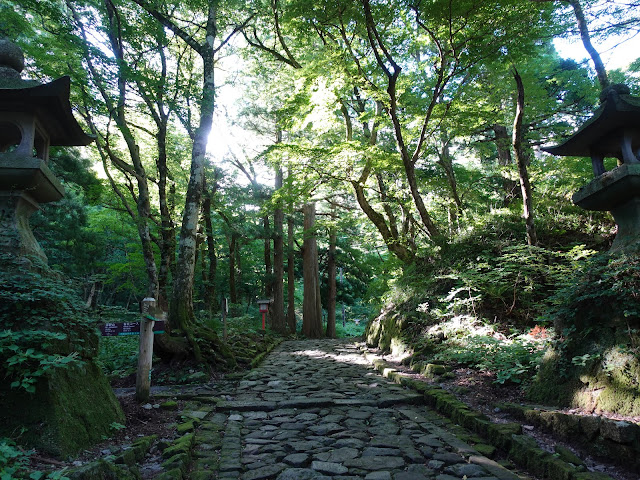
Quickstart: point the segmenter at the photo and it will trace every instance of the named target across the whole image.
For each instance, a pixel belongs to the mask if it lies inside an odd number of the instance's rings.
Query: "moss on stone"
[[[183,472],[180,468],[175,468],[168,471],[164,472],[159,475],[155,477],[155,480],[180,480],[184,479]]]
[[[110,462],[103,460],[99,460],[73,469],[64,474],[71,480],[138,480],[140,477],[136,469],[132,470],[122,465],[116,465]]]
[[[550,480],[573,480],[576,469],[571,465],[565,462],[558,458],[547,458],[545,460],[547,476]]]
[[[56,369],[38,383],[35,394],[30,394],[10,389],[0,390],[3,400],[4,407],[0,412],[0,433],[9,436],[11,432],[18,428],[26,429],[21,439],[26,445],[33,446],[55,456],[65,456],[72,455],[90,445],[98,442],[111,435],[114,422],[124,424],[125,419],[119,404],[103,374],[93,360],[86,360],[81,366],[67,369]]]
[[[474,445],[474,449],[480,453],[480,454],[489,458],[493,458],[496,452],[496,447],[487,444],[481,443]]]
[[[169,447],[163,450],[162,455],[165,459],[169,458],[175,455],[183,453],[189,453],[193,445],[195,437],[193,433],[188,434],[183,436],[178,439]]]
[[[555,452],[559,457],[563,461],[577,466],[585,464],[582,459],[581,459],[570,450],[568,448],[558,445],[554,447]]]
[[[160,404],[160,408],[162,409],[169,410],[177,410],[178,406],[178,404],[176,401],[170,400],[172,401],[167,401]]]

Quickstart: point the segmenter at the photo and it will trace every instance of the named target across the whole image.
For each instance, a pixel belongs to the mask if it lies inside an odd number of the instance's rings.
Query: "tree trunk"
[[[213,229],[211,215],[211,204],[213,191],[208,191],[205,185],[205,195],[202,208],[205,225],[205,231],[207,246],[208,267],[203,264],[203,271],[207,270],[206,281],[204,287],[204,301],[208,311],[211,315],[217,309],[217,305],[215,287],[215,279],[217,267],[217,259],[215,251],[215,241],[213,235]],[[214,186],[212,190],[216,188]]]
[[[453,224],[457,224],[457,220],[462,214],[462,202],[457,187],[457,182],[453,168],[452,155],[451,157],[449,146],[450,140],[443,138],[441,141],[442,150],[438,151],[439,160],[438,162],[444,170],[451,190],[451,195],[456,207],[451,213],[451,219]]]
[[[272,297],[273,283],[273,267],[271,249],[271,237],[269,216],[266,214],[263,218],[264,238],[264,263],[265,269],[263,290],[264,294],[264,298],[269,299]]]
[[[579,0],[566,0],[573,8],[582,42],[585,48],[593,61],[597,76],[599,82],[602,90],[606,89],[609,85],[609,81],[607,75],[606,70],[598,52],[592,45],[587,23]]]
[[[273,303],[271,308],[272,328],[279,333],[286,333],[287,327],[284,311],[284,293],[283,289],[284,271],[284,252],[283,231],[284,213],[280,202],[279,201],[274,213],[274,260]],[[276,169],[276,176],[275,187],[277,191],[283,187],[283,170],[279,165]]]
[[[322,327],[322,317],[321,304],[319,296],[319,275],[317,241],[314,230],[315,222],[315,204],[307,204],[303,207],[304,217],[303,270],[304,283],[303,302],[303,318],[302,333],[309,338],[320,338],[323,336]]]
[[[522,197],[523,199],[523,214],[526,224],[526,229],[527,241],[529,245],[537,245],[537,237],[534,222],[534,218],[531,189],[527,168],[527,160],[523,144],[524,138],[523,118],[524,106],[524,87],[518,71],[514,68],[513,74],[517,87],[517,104],[513,130],[513,145],[519,173]]]
[[[333,224],[330,229],[329,238],[328,274],[328,281],[329,291],[327,309],[327,316],[326,337],[331,338],[336,338],[336,299],[337,295],[336,274],[336,244],[337,240],[336,229]],[[335,221],[335,214],[331,216]]]
[[[173,270],[175,259],[175,228],[169,206],[167,191],[168,170],[167,165],[166,138],[167,129],[166,124],[159,128],[158,137],[158,158],[156,162],[158,170],[158,191],[161,222],[160,266],[158,275],[159,289],[159,295],[166,299],[168,296],[168,291],[169,273]],[[159,304],[165,303],[161,301]]]
[[[205,174],[204,169],[205,164],[208,138],[211,130],[215,103],[214,58],[213,40],[217,34],[216,16],[217,12],[217,2],[211,1],[209,5],[206,33],[208,41],[198,46],[198,50],[203,62],[203,86],[200,101],[200,114],[199,125],[194,134],[189,182],[186,195],[178,246],[178,254],[172,299],[170,306],[169,322],[172,327],[180,328],[186,334],[197,360],[201,360],[200,350],[191,333],[195,320],[193,309],[193,293],[196,250],[196,236]]]
[[[237,234],[233,232],[230,234],[229,245],[229,284],[230,300],[232,304],[238,303],[236,284],[236,256]]]
[[[492,126],[495,136],[495,141],[498,157],[498,166],[505,167],[512,164],[511,146],[512,142],[505,126],[497,123]],[[517,196],[517,182],[504,176],[502,178],[502,186],[504,193],[503,204],[506,208]]]
[[[136,203],[137,209],[137,218],[134,218],[141,242],[144,261],[147,273],[148,282],[146,295],[157,299],[158,289],[158,275],[153,250],[149,224],[151,214],[150,197],[146,172],[140,154],[140,150],[126,115],[127,94],[129,79],[126,73],[125,47],[123,42],[119,14],[112,3],[104,2],[108,17],[107,35],[109,39],[112,52],[117,61],[117,89],[118,93],[115,106],[105,94],[104,99],[113,114],[115,122],[126,144],[131,160],[132,167],[111,155],[112,161],[122,169],[124,167],[127,172],[135,176],[138,188]],[[96,82],[101,82],[99,75],[93,75]]]
[[[297,323],[295,313],[295,268],[294,235],[294,219],[291,214],[288,218],[288,245],[287,268],[287,320],[288,330],[291,334],[296,332]]]

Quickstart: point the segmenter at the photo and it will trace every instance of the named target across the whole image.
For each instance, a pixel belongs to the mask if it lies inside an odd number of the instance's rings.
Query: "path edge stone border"
[[[362,354],[380,374],[396,383],[421,393],[424,397],[425,404],[433,408],[439,413],[462,426],[488,439],[497,447],[507,453],[508,458],[518,466],[541,478],[553,480],[613,480],[608,475],[595,472],[582,472],[577,470],[575,466],[562,460],[537,446],[537,442],[531,437],[522,433],[522,426],[518,423],[510,423],[500,424],[494,423],[485,415],[472,409],[453,395],[440,387],[413,379],[399,371],[391,364],[383,360],[376,355],[363,349]]]

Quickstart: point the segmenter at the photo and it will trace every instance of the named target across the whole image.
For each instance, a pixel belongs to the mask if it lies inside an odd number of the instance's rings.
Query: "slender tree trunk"
[[[329,338],[336,338],[336,299],[337,295],[336,274],[336,246],[337,240],[336,229],[333,224],[330,229],[329,238],[328,276],[328,281],[329,291],[327,309],[327,319],[326,336]],[[335,211],[333,217],[335,221]]]
[[[295,333],[296,331],[297,323],[295,313],[295,263],[294,240],[294,219],[292,215],[290,215],[287,222],[288,228],[287,277],[287,322],[289,333]]]
[[[272,326],[274,330],[281,333],[285,333],[287,329],[286,319],[284,313],[284,244],[283,233],[284,213],[280,202],[279,201],[274,213],[274,269],[273,294],[273,302],[271,310],[272,322]],[[277,191],[283,187],[283,170],[279,165],[276,169],[276,176],[275,187]]]
[[[119,19],[119,13],[111,2],[105,1],[104,5],[108,19],[108,28],[107,33],[111,46],[112,51],[117,61],[117,101],[115,106],[105,95],[105,101],[112,110],[116,124],[123,137],[130,155],[133,168],[129,173],[134,173],[138,188],[136,203],[137,213],[136,224],[142,247],[143,257],[147,273],[148,283],[146,295],[157,299],[158,289],[158,276],[149,226],[149,221],[151,214],[150,197],[146,172],[140,154],[140,149],[126,117],[126,97],[129,80],[126,73],[125,47],[121,34],[121,25]],[[94,79],[100,83],[99,76],[94,74]],[[118,161],[112,156],[116,163],[123,163],[122,161]]]
[[[230,300],[232,304],[238,303],[237,291],[236,286],[236,256],[237,236],[233,231],[230,235],[229,244],[229,284]]]
[[[213,192],[207,190],[205,185],[205,195],[203,203],[203,217],[205,224],[205,232],[207,245],[208,269],[207,265],[203,265],[203,273],[206,269],[207,274],[206,277],[207,279],[204,286],[204,298],[205,304],[210,314],[217,308],[216,294],[215,289],[215,278],[217,267],[217,259],[215,251],[215,242],[213,234],[213,229],[211,215],[211,204]]]
[[[320,338],[323,336],[322,327],[322,315],[319,291],[319,275],[317,241],[314,230],[315,222],[315,203],[304,205],[304,225],[303,270],[304,281],[303,304],[303,318],[302,333],[309,338]]]
[[[512,142],[510,138],[506,127],[503,125],[497,123],[492,126],[495,136],[495,141],[498,157],[498,166],[505,167],[512,164],[511,146]],[[506,208],[517,196],[517,192],[518,182],[517,182],[504,176],[502,178],[502,186],[504,193],[503,204]]]
[[[585,48],[592,59],[597,76],[599,82],[602,90],[606,89],[609,85],[609,81],[607,75],[606,70],[598,52],[592,45],[587,22],[579,0],[566,0],[573,8],[582,42]]]
[[[454,223],[457,223],[457,217],[462,216],[462,202],[457,187],[457,182],[453,168],[453,164],[452,157],[450,153],[449,144],[450,140],[442,138],[441,143],[442,149],[438,152],[439,156],[439,163],[444,170],[448,181],[451,192],[451,195],[456,207],[454,211]]]
[[[168,174],[166,144],[166,123],[159,128],[158,137],[158,158],[156,162],[158,170],[158,191],[161,222],[160,266],[158,275],[159,289],[159,293],[165,300],[159,302],[159,304],[166,303],[168,292],[169,274],[172,270],[175,262],[175,227],[173,222],[168,200],[167,187]]]
[[[518,71],[514,68],[513,74],[517,87],[517,104],[516,113],[513,130],[513,145],[519,173],[523,203],[523,214],[526,224],[526,229],[527,241],[529,245],[537,245],[537,237],[534,222],[534,216],[531,189],[527,168],[527,160],[523,144],[524,138],[523,116],[524,110],[524,87]]]
[[[263,290],[264,292],[264,298],[268,299],[272,297],[273,283],[273,268],[271,248],[271,232],[269,216],[265,215],[263,218],[264,240],[264,260],[265,270]]]

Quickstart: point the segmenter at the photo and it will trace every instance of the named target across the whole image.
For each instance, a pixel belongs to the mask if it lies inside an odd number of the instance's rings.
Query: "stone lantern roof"
[[[0,112],[25,112],[35,115],[48,135],[50,145],[59,146],[76,146],[87,145],[93,141],[92,137],[85,134],[73,116],[69,100],[70,90],[70,78],[66,76],[45,84],[32,80],[21,79],[20,73],[24,67],[24,58],[21,49],[16,45],[5,39],[0,39]]]
[[[595,175],[599,176],[605,172],[602,162],[607,157],[613,157],[618,159],[620,163],[631,164],[640,163],[640,97],[632,96],[628,87],[622,84],[617,84],[611,86],[603,91],[600,97],[601,105],[590,119],[585,122],[576,132],[563,143],[557,146],[541,148],[546,152],[561,156],[580,156],[591,157]]]

